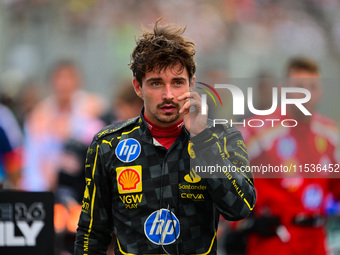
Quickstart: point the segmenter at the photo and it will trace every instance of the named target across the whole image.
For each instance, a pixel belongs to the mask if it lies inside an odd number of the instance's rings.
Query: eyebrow
[[[163,79],[159,78],[150,78],[146,80],[145,81],[145,82],[149,82],[160,81]]]
[[[172,79],[173,80],[181,80],[182,82],[182,80],[186,81],[187,79],[183,77],[177,77]]]
[[[161,81],[164,79],[157,77],[152,77],[148,79],[144,82],[152,82]],[[183,77],[176,77],[171,80],[173,81],[186,81],[187,79]]]

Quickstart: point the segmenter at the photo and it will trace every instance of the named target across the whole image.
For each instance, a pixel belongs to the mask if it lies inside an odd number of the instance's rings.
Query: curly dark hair
[[[186,67],[190,79],[192,78],[196,70],[196,63],[194,57],[196,52],[195,47],[195,43],[182,36],[186,28],[184,27],[168,24],[170,25],[160,26],[158,22],[162,19],[158,19],[152,31],[146,31],[143,27],[143,34],[136,41],[136,46],[131,55],[130,68],[138,82],[142,85],[142,78],[145,77],[146,72],[157,70],[160,72],[168,68],[168,67],[172,68],[178,64],[182,65],[179,71],[180,74]]]

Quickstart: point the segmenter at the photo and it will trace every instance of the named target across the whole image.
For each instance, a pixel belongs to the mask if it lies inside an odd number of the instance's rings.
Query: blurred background
[[[0,5],[0,169],[3,188],[36,191],[54,191],[57,205],[55,220],[57,254],[72,254],[73,238],[79,214],[84,184],[83,167],[86,149],[94,134],[107,124],[137,116],[143,104],[134,94],[131,84],[132,75],[128,66],[135,39],[141,32],[141,24],[148,28],[160,17],[164,17],[164,21],[188,26],[185,35],[197,43],[197,80],[203,80],[210,75],[221,78],[253,78],[263,74],[267,77],[283,77],[287,60],[292,56],[303,55],[313,58],[320,65],[323,78],[331,79],[324,91],[325,102],[337,102],[339,95],[339,85],[335,82],[340,76],[340,1],[336,0],[205,0],[168,1],[146,0],[142,1],[82,0],[1,0]],[[339,239],[340,224],[335,219],[329,228],[329,239],[330,254],[336,254],[336,245]],[[321,111],[340,124],[340,113],[334,105],[321,106]],[[223,223],[220,230],[229,229],[229,224]],[[227,253],[221,247],[221,254]]]

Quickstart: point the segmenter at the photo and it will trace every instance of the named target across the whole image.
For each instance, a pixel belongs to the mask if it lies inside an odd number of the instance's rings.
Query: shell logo
[[[125,170],[121,172],[120,176],[118,177],[118,181],[120,185],[121,185],[123,190],[129,190],[136,189],[137,184],[140,182],[140,177],[137,171],[136,171],[132,169],[125,169]]]
[[[139,164],[138,166],[124,167],[119,167],[116,169],[117,175],[117,182],[118,190],[120,194],[136,192],[141,192],[142,190],[142,176],[141,167]]]

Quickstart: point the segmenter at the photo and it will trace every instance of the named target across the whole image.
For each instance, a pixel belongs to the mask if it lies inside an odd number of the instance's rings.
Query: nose
[[[171,101],[175,98],[174,97],[171,85],[166,84],[168,85],[164,86],[163,94],[162,95],[162,99],[167,101]]]

